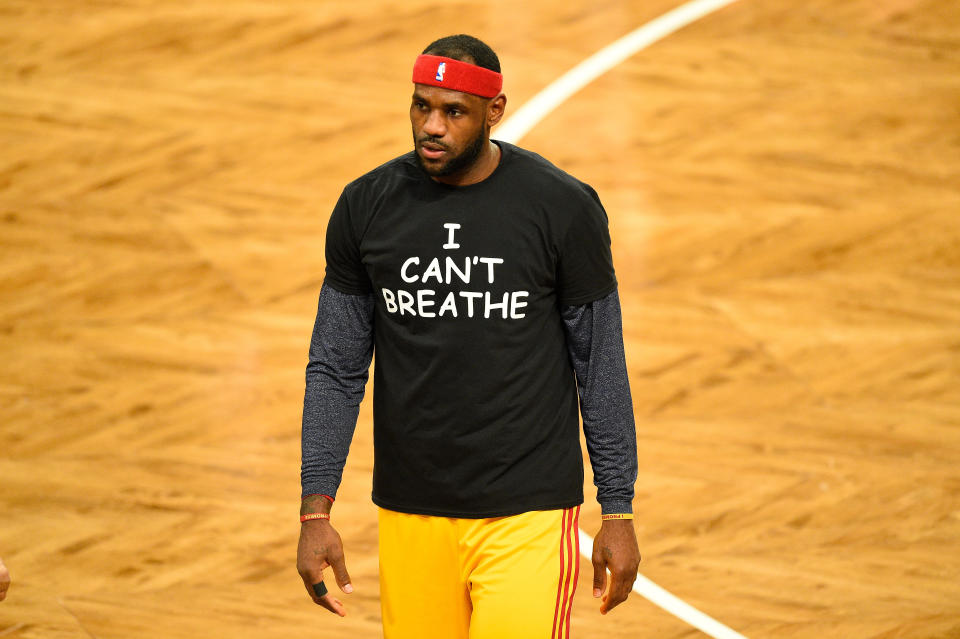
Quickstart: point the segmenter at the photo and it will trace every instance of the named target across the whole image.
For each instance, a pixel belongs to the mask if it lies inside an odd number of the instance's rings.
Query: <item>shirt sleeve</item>
[[[347,195],[346,189],[341,195],[332,212],[326,229],[325,253],[326,265],[325,282],[342,293],[360,295],[372,292],[372,285],[361,258],[358,236]]]
[[[577,379],[584,432],[598,497],[603,514],[632,513],[632,503],[637,472],[637,452],[634,416],[622,338],[622,317],[617,289],[600,299],[583,305],[562,307],[561,312],[567,337],[568,349]]]
[[[302,497],[312,494],[323,494],[334,498],[338,489],[363,398],[373,351],[374,294],[352,295],[341,293],[324,282],[321,288],[316,319],[311,340],[307,367],[302,426],[302,456],[301,475]]]
[[[561,241],[558,265],[558,298],[561,305],[571,306],[584,304],[603,297],[617,287],[612,257],[607,215],[595,191],[586,184],[581,184],[583,193],[576,203],[571,222]]]

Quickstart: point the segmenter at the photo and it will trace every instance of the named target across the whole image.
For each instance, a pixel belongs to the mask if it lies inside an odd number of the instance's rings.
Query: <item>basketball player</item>
[[[604,615],[627,598],[640,560],[632,519],[633,486],[637,473],[635,431],[623,348],[620,310],[605,213],[594,190],[535,154],[489,137],[507,105],[497,55],[480,40],[460,34],[435,41],[415,60],[410,114],[415,148],[347,185],[334,209],[327,228],[326,267],[310,349],[303,418],[301,531],[297,566],[312,601],[342,616],[346,608],[327,590],[322,571],[329,566],[342,592],[353,593],[340,537],[329,519],[375,351],[373,501],[378,505],[382,621],[386,639],[441,637],[448,639],[568,638],[570,613],[578,575],[578,516],[583,497],[583,472],[578,430],[578,397],[603,520],[595,541],[593,592]]]

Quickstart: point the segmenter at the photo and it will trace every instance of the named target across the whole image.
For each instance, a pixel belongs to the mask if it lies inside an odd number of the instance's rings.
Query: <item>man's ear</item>
[[[487,122],[488,126],[492,127],[498,123],[502,118],[504,114],[507,99],[505,94],[501,93],[490,100],[487,106]]]

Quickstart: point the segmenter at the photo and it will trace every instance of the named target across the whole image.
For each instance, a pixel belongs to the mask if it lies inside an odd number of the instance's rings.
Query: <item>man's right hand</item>
[[[332,596],[332,592],[320,593],[324,587],[323,570],[330,566],[338,585],[345,594],[353,593],[353,589],[345,564],[342,542],[340,536],[327,519],[318,519],[302,522],[298,547],[297,568],[310,598],[319,605],[341,616],[345,616],[346,612],[342,602]],[[311,512],[323,512],[319,508]]]

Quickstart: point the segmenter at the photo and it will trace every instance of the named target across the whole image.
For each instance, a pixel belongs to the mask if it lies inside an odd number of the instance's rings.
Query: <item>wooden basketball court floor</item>
[[[414,56],[434,37],[465,31],[489,40],[503,60],[509,114],[548,83],[601,47],[679,4],[678,0],[587,2],[254,2],[3,0],[0,17],[0,554],[14,577],[7,601],[0,603],[0,638],[379,637],[375,510],[370,501],[371,415],[365,401],[335,514],[357,593],[345,598],[349,616],[338,620],[308,601],[295,569],[303,370],[323,268],[324,228],[342,185],[409,148],[409,73]],[[572,97],[519,142],[596,187],[608,210],[624,311],[626,347],[638,428],[640,467],[635,506],[645,576],[750,638],[960,638],[960,9],[955,2],[927,0],[738,0],[630,58]],[[704,636],[637,595],[604,618],[590,595],[590,565],[583,560],[573,622],[574,637],[671,638]],[[594,535],[599,514],[588,479],[582,527]]]

